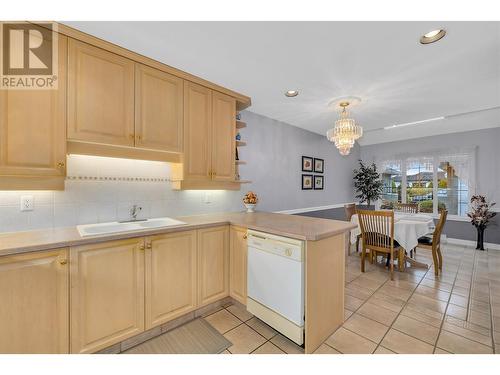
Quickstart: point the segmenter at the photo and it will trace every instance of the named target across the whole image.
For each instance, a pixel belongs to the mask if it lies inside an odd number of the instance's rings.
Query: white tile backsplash
[[[169,216],[174,217],[213,212],[243,210],[241,199],[244,191],[210,191],[210,204],[204,203],[205,191],[173,191],[167,181],[170,175],[170,167],[169,163],[96,157],[77,155],[68,155],[68,175],[72,177],[65,180],[65,191],[0,191],[0,232],[19,231],[54,227],[63,227],[76,225],[129,219],[132,205],[137,204],[143,208],[137,217],[144,218]],[[35,209],[29,212],[20,212],[20,199],[21,195],[34,195]],[[126,181],[127,178],[153,179],[144,181]],[[123,180],[113,180],[109,178],[120,178]],[[155,179],[163,181],[151,181]]]

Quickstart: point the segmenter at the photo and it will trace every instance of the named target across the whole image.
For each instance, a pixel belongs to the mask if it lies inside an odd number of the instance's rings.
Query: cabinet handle
[[[145,249],[144,243],[143,245],[142,243],[139,247],[139,250],[144,251]]]
[[[247,239],[247,234],[244,234],[243,239]]]
[[[60,265],[66,265],[68,263],[67,259],[63,259],[59,261]]]
[[[58,168],[64,168],[65,167],[65,163],[63,162],[58,162],[57,165]]]
[[[152,244],[153,243],[149,242],[146,244],[146,248],[148,249],[152,249]]]
[[[136,136],[137,140],[142,140],[142,136],[140,135],[138,135]]]
[[[134,139],[134,134],[129,134],[129,139]]]

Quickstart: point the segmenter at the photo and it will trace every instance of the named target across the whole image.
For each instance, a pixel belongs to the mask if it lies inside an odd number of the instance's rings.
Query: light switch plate
[[[20,210],[23,211],[33,211],[34,209],[34,197],[31,195],[23,195],[25,196],[21,196],[20,203]]]

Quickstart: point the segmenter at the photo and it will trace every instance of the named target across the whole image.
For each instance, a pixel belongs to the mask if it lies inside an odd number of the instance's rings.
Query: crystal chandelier
[[[348,113],[346,109],[350,102],[341,102],[339,105],[343,108],[339,119],[335,123],[334,128],[328,130],[326,135],[329,141],[333,142],[338,149],[341,155],[345,156],[349,154],[351,149],[354,145],[355,141],[361,137],[363,133],[362,127],[356,124],[355,120],[348,118]]]

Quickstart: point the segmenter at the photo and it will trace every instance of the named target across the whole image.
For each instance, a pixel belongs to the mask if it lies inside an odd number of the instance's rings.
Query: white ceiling
[[[415,137],[500,126],[500,109],[486,111],[425,124],[392,130],[380,130],[384,126],[476,111],[500,106],[500,22],[215,22],[63,22],[68,25],[252,97],[251,111],[324,135],[337,117],[335,109],[327,106],[333,99],[345,96],[356,96],[362,98],[362,103],[353,108],[352,115],[367,132],[360,141],[362,145]],[[437,28],[446,28],[447,36],[435,44],[421,45],[418,40],[422,34]],[[288,99],[282,94],[289,89],[299,89],[300,96]]]

